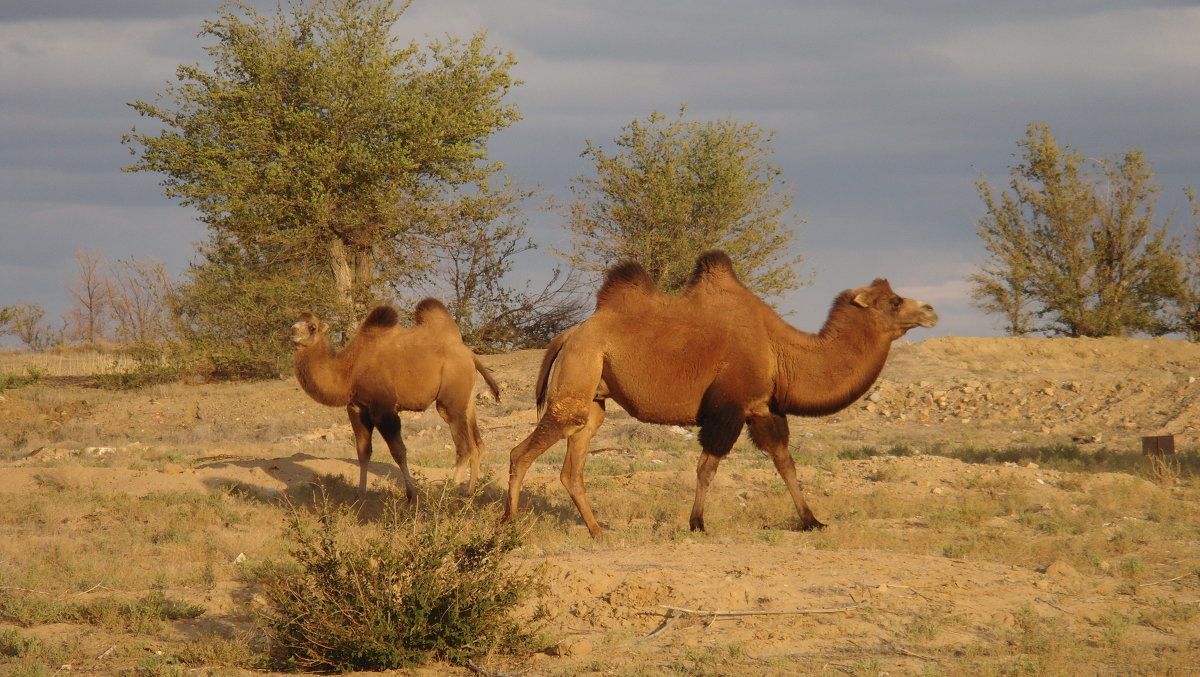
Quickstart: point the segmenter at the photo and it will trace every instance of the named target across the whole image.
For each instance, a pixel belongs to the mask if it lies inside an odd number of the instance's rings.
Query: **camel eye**
[[[899,296],[895,296],[891,299],[891,303],[893,307],[898,309],[903,303],[903,299]]]
[[[308,329],[309,333],[315,333],[317,329],[316,325],[313,323],[309,323],[308,325]]]

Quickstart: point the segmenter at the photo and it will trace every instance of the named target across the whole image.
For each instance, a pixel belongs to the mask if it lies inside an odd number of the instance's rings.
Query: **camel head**
[[[298,321],[292,325],[292,342],[299,348],[311,346],[320,337],[324,336],[329,327],[310,312],[304,311]]]
[[[886,279],[879,278],[873,281],[871,285],[846,292],[851,298],[851,304],[871,314],[873,323],[880,331],[894,340],[904,335],[908,330],[918,326],[925,327],[934,327],[939,319],[936,312],[930,304],[913,299],[902,297],[895,293]]]

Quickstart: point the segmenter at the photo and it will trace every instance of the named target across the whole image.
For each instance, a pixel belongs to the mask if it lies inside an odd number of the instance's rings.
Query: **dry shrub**
[[[512,614],[540,586],[535,574],[515,573],[506,558],[522,543],[523,532],[476,508],[477,495],[462,500],[445,490],[426,497],[418,510],[405,510],[399,496],[390,496],[379,523],[356,529],[351,510],[321,500],[312,515],[293,508],[288,519],[288,534],[296,544],[291,553],[297,566],[281,565],[263,581],[264,619],[271,632],[271,661],[281,669],[311,671],[381,670],[411,667],[435,658],[465,665],[478,656],[494,653],[522,653],[534,649],[541,612],[532,620],[517,620]]]

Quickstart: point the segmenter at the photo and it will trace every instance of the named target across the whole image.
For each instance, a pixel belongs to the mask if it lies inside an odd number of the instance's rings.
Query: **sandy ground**
[[[679,535],[649,541],[642,534],[656,525],[610,523],[606,540],[582,546],[533,547],[524,565],[542,565],[550,585],[557,649],[520,666],[531,674],[595,672],[656,674],[727,652],[747,674],[955,674],[953,652],[1000,642],[1026,612],[1058,620],[1086,644],[1102,645],[1103,618],[1115,608],[1134,613],[1143,600],[1119,593],[1115,577],[1056,561],[1031,562],[1026,566],[870,547],[828,548],[842,527],[826,510],[835,498],[899,501],[940,501],[952,507],[981,486],[1017,487],[1049,505],[1070,504],[1115,483],[1141,495],[1192,500],[1195,495],[1124,474],[1080,475],[1035,467],[973,464],[924,452],[937,448],[1075,444],[1081,448],[1138,449],[1142,435],[1173,434],[1180,449],[1195,449],[1200,418],[1200,346],[1172,340],[943,338],[897,345],[874,391],[835,417],[791,421],[793,446],[798,458],[825,450],[903,445],[911,455],[840,461],[800,469],[817,516],[831,524],[823,536],[774,527],[759,543],[727,542],[721,534],[740,518],[735,497],[762,491],[780,493],[778,526],[786,527],[795,518],[769,463],[739,449],[721,468],[709,504],[707,536]],[[269,495],[329,473],[357,479],[345,413],[309,401],[292,379],[264,383],[166,386],[130,393],[109,393],[63,378],[49,377],[46,385],[0,393],[0,433],[24,448],[0,469],[0,492],[37,492],[46,484],[134,494],[162,490],[207,491],[236,481]],[[486,464],[497,476],[506,473],[507,451],[532,428],[532,382],[541,352],[527,351],[484,358],[504,390],[499,405],[480,395],[480,417],[487,446]],[[630,501],[649,492],[671,494],[684,527],[694,481],[690,470],[648,470],[613,475],[591,493],[596,500],[615,485]],[[614,410],[593,445],[598,457],[653,453],[654,441],[686,440],[690,431],[642,425]],[[1139,650],[1182,652],[1200,666],[1200,622],[1169,626],[1135,625],[1126,640]],[[405,415],[406,439],[415,458],[443,453],[446,462],[420,470],[427,479],[445,478],[451,454],[445,427],[430,412]],[[538,464],[525,486],[532,509],[554,510],[568,531],[583,532],[551,464]],[[1167,580],[1193,571],[1200,548],[1193,543],[1177,552],[1177,564],[1144,579],[1147,589],[1197,604],[1197,577]],[[169,451],[180,459],[150,467],[96,467],[95,461],[114,454],[136,455],[144,450]],[[872,524],[892,539],[919,538],[930,526],[917,518]],[[906,640],[914,623],[953,618],[917,651]],[[977,528],[982,532],[1019,535],[1018,515],[992,517]],[[376,482],[397,476],[386,451],[378,451],[371,469]],[[1102,531],[1145,516],[1127,513],[1093,527]],[[1089,664],[1086,673],[1119,671]],[[898,479],[881,484],[881,472]]]

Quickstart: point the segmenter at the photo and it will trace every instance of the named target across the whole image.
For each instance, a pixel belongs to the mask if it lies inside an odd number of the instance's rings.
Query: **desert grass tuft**
[[[25,373],[21,374],[6,372],[0,372],[0,393],[10,389],[20,388],[28,385],[32,385],[38,383],[44,379],[46,375],[45,369],[32,365],[28,365],[25,369]]]
[[[135,600],[120,600],[109,596],[80,600],[55,600],[31,591],[6,591],[0,598],[0,620],[27,627],[52,623],[86,624],[139,634],[159,632],[166,621],[197,618],[206,610],[201,606],[169,598],[162,591],[154,590]]]

